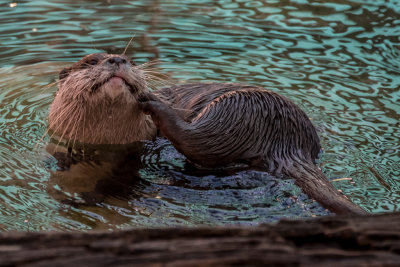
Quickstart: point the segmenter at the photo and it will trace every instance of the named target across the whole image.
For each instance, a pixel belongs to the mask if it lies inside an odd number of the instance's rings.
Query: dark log
[[[17,265],[38,266],[160,266],[168,265],[177,266],[252,266],[256,265],[283,266],[400,266],[400,214],[384,214],[355,217],[325,217],[312,220],[286,221],[254,227],[152,229],[140,229],[112,232],[95,232],[85,233],[81,232],[9,233],[0,233],[0,266],[13,266]]]

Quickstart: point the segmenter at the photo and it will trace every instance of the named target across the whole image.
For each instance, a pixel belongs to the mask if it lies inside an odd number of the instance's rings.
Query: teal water
[[[284,0],[249,1],[245,0],[203,1],[180,0],[140,1],[33,1],[0,2],[0,231],[121,229],[135,227],[151,227],[250,224],[275,221],[281,218],[301,218],[328,214],[320,206],[309,199],[289,180],[282,180],[262,172],[248,171],[233,173],[193,173],[185,171],[184,160],[165,139],[149,145],[153,150],[153,154],[142,159],[147,164],[140,172],[143,180],[131,187],[132,193],[127,197],[108,198],[93,205],[73,206],[60,202],[53,192],[64,191],[53,183],[48,163],[52,159],[45,149],[49,137],[40,140],[46,129],[46,115],[57,86],[45,86],[56,80],[58,71],[88,53],[100,52],[121,53],[131,37],[136,36],[127,52],[139,63],[155,59],[161,60],[162,72],[170,77],[170,82],[218,81],[256,84],[275,91],[291,99],[305,110],[318,128],[324,150],[319,165],[335,186],[355,202],[373,213],[400,210],[400,38],[400,6],[396,1],[384,0]]]

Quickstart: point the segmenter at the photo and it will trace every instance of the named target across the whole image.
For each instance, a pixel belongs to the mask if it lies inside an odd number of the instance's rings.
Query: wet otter
[[[319,139],[314,127],[304,112],[288,99],[274,92],[254,86],[228,83],[201,83],[181,85],[162,89],[152,94],[147,88],[145,73],[124,55],[92,54],[60,72],[59,90],[50,108],[49,127],[63,138],[86,143],[129,143],[140,140],[151,139],[156,135],[156,126],[173,145],[192,162],[205,167],[218,167],[237,162],[244,163],[251,167],[261,168],[277,175],[283,175],[294,178],[305,193],[319,202],[325,207],[338,214],[367,214],[364,210],[350,201],[336,190],[315,164],[320,148]]]

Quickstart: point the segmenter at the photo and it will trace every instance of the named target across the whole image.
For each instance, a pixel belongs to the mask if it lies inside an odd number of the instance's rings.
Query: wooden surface
[[[280,266],[400,266],[400,214],[385,214],[372,216],[354,217],[325,217],[312,220],[282,221],[278,223],[255,227],[157,229],[137,229],[128,231],[83,233],[79,232],[65,233],[61,232],[43,233],[0,233],[0,266],[123,266],[224,266],[228,265],[243,266],[257,266],[261,265]]]

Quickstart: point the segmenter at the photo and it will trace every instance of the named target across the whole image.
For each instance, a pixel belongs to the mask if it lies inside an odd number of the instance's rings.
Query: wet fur
[[[153,120],[163,135],[169,139],[177,149],[191,161],[202,166],[213,168],[233,163],[245,163],[252,167],[264,169],[276,175],[282,175],[294,178],[297,185],[301,187],[304,192],[330,210],[338,214],[355,214],[364,215],[368,213],[350,201],[343,195],[337,191],[318,167],[315,162],[320,151],[320,143],[315,129],[306,114],[287,98],[268,90],[254,86],[233,84],[210,83],[212,84],[189,84],[163,89],[157,92],[157,96],[147,94],[141,97],[140,105],[144,112],[151,115]]]
[[[291,168],[294,159],[299,159],[306,162],[314,163],[320,151],[319,139],[313,126],[305,113],[289,100],[271,91],[254,86],[235,84],[213,83],[209,84],[188,84],[161,90],[158,94],[161,98],[167,100],[181,118],[188,123],[188,129],[184,129],[180,132],[169,133],[166,124],[170,117],[160,114],[162,123],[160,127],[170,140],[177,139],[174,144],[178,147],[185,147],[185,152],[190,151],[186,156],[203,166],[216,167],[236,161],[247,162],[251,165],[259,165],[273,173],[278,173]]]
[[[304,112],[288,99],[274,92],[254,86],[228,83],[201,83],[181,85],[162,89],[153,94],[149,92],[145,73],[124,56],[103,54],[93,54],[85,57],[78,62],[60,72],[59,90],[50,108],[49,128],[63,139],[69,140],[67,146],[74,146],[75,142],[95,144],[125,144],[146,139],[152,139],[156,134],[156,127],[160,129],[162,134],[170,140],[174,146],[192,162],[202,166],[213,168],[235,163],[244,163],[251,167],[261,168],[277,175],[283,175],[294,178],[303,191],[332,211],[339,214],[367,214],[364,210],[350,201],[336,190],[315,164],[320,148],[319,139],[314,127]],[[123,92],[119,94],[114,90],[122,88],[107,81],[115,75],[124,79]],[[122,64],[112,64],[110,59],[120,62]]]

